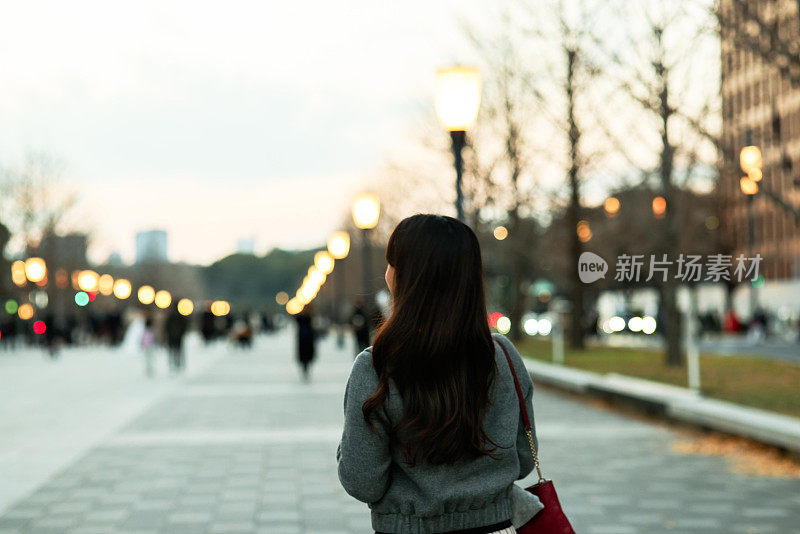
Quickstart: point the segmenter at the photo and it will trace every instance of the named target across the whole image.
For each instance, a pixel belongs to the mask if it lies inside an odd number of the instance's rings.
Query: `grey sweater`
[[[390,380],[390,393],[378,417],[373,418],[379,433],[375,434],[363,421],[362,404],[377,388],[378,378],[372,363],[371,347],[364,350],[355,360],[347,385],[344,400],[344,430],[337,452],[339,478],[346,491],[355,498],[370,505],[373,528],[378,531],[393,533],[435,533],[486,526],[512,518],[511,496],[512,484],[532,471],[534,465],[528,441],[521,422],[513,379],[504,354],[495,342],[496,377],[490,390],[490,402],[485,416],[484,427],[489,437],[501,447],[492,452],[499,460],[487,456],[448,465],[432,465],[423,461],[410,468],[403,460],[401,452],[390,446],[387,431],[403,414],[403,404],[396,385]],[[513,362],[533,425],[532,393],[533,384],[517,351],[504,336],[495,334],[494,338],[506,347]]]

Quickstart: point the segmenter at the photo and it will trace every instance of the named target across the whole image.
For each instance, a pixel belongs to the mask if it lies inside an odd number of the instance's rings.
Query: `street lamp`
[[[437,114],[443,127],[450,132],[455,163],[456,175],[456,205],[457,219],[464,221],[462,184],[463,166],[462,150],[466,143],[466,133],[473,125],[477,117],[481,99],[481,83],[479,70],[475,67],[456,65],[438,69],[436,76],[436,93],[435,97]]]
[[[754,196],[759,192],[759,186],[757,182],[763,178],[762,165],[762,156],[760,148],[752,143],[752,132],[747,131],[745,142],[747,146],[743,147],[740,153],[740,168],[748,175],[740,179],[740,187],[747,199],[748,233],[748,250],[751,257],[755,257],[755,229],[754,206]],[[754,316],[758,300],[757,289],[751,281],[749,295],[751,316]]]
[[[373,193],[363,193],[357,197],[353,205],[353,217],[356,227],[362,230],[362,254],[363,288],[365,296],[370,294],[371,290],[371,264],[369,256],[369,243],[368,234],[369,230],[376,227],[379,219],[380,211],[380,201],[378,196]]]
[[[330,235],[327,241],[327,250],[334,259],[344,259],[348,255],[350,247],[350,235],[345,231],[336,231]]]
[[[344,264],[340,262],[337,274],[334,277],[334,287],[336,295],[334,307],[334,320],[338,326],[337,341],[337,347],[344,347],[344,333],[342,327],[343,320],[342,315],[343,310],[345,274],[343,270]],[[347,257],[350,247],[350,235],[345,231],[336,231],[331,234],[327,241],[327,248],[330,255],[334,260],[341,260]]]

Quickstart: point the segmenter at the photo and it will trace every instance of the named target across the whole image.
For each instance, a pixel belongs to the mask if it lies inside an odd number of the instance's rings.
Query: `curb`
[[[707,398],[689,389],[613,373],[601,374],[523,358],[527,369],[534,381],[573,392],[613,401],[650,414],[675,420],[699,427],[745,437],[763,443],[781,448],[800,455],[800,418],[793,417],[724,401]]]

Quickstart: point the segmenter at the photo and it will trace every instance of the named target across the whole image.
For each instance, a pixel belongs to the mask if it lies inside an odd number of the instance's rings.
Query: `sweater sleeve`
[[[507,349],[516,372],[527,410],[531,427],[534,445],[538,451],[538,440],[535,428],[534,412],[532,403],[534,387],[531,377],[524,364],[522,358],[512,343],[504,336],[495,333],[495,338]],[[520,415],[518,426],[516,447],[520,468],[518,479],[522,479],[532,472],[535,466],[529,441]]]
[[[372,421],[378,431],[377,435],[363,420],[362,405],[375,391],[378,385],[378,378],[372,364],[371,352],[363,351],[355,360],[347,385],[344,397],[344,426],[341,440],[337,450],[338,474],[341,484],[350,495],[363,502],[372,503],[380,500],[388,488],[391,459],[391,454],[386,421],[376,411]]]

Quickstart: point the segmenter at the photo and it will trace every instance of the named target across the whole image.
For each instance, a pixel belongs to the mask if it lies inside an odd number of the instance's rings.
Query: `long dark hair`
[[[495,445],[484,431],[483,420],[489,400],[489,389],[496,372],[493,343],[487,320],[481,253],[477,238],[468,226],[454,218],[438,215],[420,214],[404,219],[394,229],[386,248],[386,260],[395,270],[392,312],[377,334],[372,351],[373,364],[379,378],[379,387],[362,405],[364,420],[375,431],[372,417],[389,395],[389,379],[395,381],[403,401],[403,415],[391,428],[391,439],[399,445],[408,464],[413,465],[421,459],[437,465],[492,455],[486,444]]]

